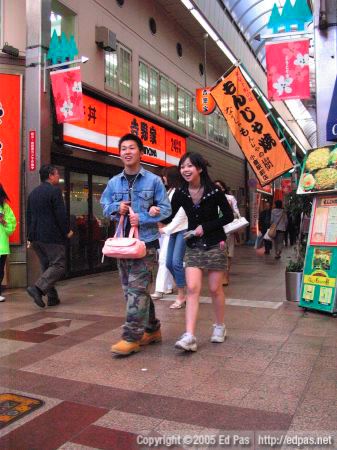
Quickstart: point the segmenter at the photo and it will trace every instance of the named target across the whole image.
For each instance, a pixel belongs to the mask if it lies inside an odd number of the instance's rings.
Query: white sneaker
[[[0,302],[5,302],[5,297],[0,295]]]
[[[195,336],[189,333],[184,333],[179,340],[175,343],[175,347],[186,351],[197,351],[197,342]]]
[[[226,329],[225,325],[220,325],[214,324],[213,327],[213,333],[211,337],[211,342],[214,343],[221,343],[225,341],[226,335]]]
[[[150,295],[153,300],[157,300],[162,298],[164,294],[161,292],[156,291],[156,293],[155,291],[152,295],[151,293]]]

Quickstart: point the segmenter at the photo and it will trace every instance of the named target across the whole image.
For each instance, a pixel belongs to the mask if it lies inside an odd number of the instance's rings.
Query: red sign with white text
[[[3,186],[10,200],[9,204],[13,211],[17,220],[17,226],[15,231],[10,238],[10,242],[16,244],[21,244],[20,215],[20,146],[21,124],[21,75],[3,74],[0,73],[0,182]]]
[[[126,111],[120,108],[108,105],[102,101],[97,100],[87,95],[83,95],[84,107],[84,119],[71,123],[65,123],[63,127],[63,136],[64,142],[75,145],[97,150],[101,150],[117,156],[119,155],[118,144],[119,140],[124,134],[129,133],[135,134],[142,139],[144,146],[144,155],[141,161],[159,166],[165,166],[178,165],[180,157],[186,153],[186,138],[167,130],[163,127],[132,113]]]
[[[36,132],[35,130],[31,130],[30,132],[29,130],[29,170],[31,171],[35,171],[36,169]]]
[[[268,97],[271,101],[291,99],[305,99],[310,98],[309,60],[309,38],[303,40],[273,43],[266,43],[267,85],[268,83]]]

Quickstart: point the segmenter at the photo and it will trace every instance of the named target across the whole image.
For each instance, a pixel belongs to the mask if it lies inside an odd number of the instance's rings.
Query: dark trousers
[[[65,273],[65,264],[66,260],[65,255],[65,246],[61,244],[57,244],[43,243],[38,241],[34,241],[32,246],[38,257],[40,262],[42,273],[38,280],[36,281],[35,286],[39,288],[44,295],[48,295],[50,297],[55,297],[57,294],[54,285]]]
[[[0,255],[0,296],[1,294],[1,286],[4,276],[5,265],[6,261],[7,255]]]

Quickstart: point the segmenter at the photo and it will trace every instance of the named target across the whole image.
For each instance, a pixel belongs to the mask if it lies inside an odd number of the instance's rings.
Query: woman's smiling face
[[[189,183],[195,183],[200,181],[200,174],[203,170],[200,168],[198,168],[194,165],[192,163],[188,157],[181,165],[180,168],[180,172],[183,178]]]

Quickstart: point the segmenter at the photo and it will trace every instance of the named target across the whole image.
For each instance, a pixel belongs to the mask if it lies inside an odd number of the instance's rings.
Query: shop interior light
[[[219,36],[216,34],[212,28],[197,10],[193,8],[190,12],[213,40],[215,41],[219,40]]]
[[[292,132],[284,121],[281,117],[278,117],[277,119],[279,122],[284,128],[292,138],[304,154],[306,154],[306,151],[302,145],[295,136],[293,132]]]
[[[190,10],[194,8],[194,6],[191,2],[190,0],[181,0],[182,4],[183,3],[186,8]]]

